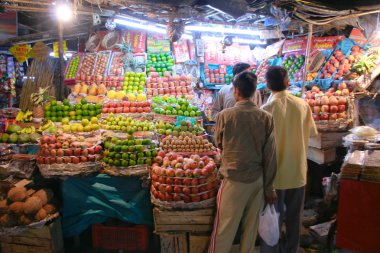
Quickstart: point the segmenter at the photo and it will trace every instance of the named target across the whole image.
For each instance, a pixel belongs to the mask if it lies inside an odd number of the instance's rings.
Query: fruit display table
[[[376,183],[372,183],[353,180],[342,179],[340,185],[337,231],[337,238],[336,243],[338,247],[351,250],[362,253],[375,253],[380,252],[379,238],[380,232],[380,184]]]
[[[81,178],[71,177],[64,181],[62,185],[62,195],[63,199],[62,220],[63,233],[65,237],[69,237],[78,235],[93,224],[101,223],[110,218],[117,218],[123,221],[138,224],[153,225],[153,220],[151,210],[149,188],[144,188],[144,182],[138,177],[114,177],[103,174],[94,176],[82,177]]]

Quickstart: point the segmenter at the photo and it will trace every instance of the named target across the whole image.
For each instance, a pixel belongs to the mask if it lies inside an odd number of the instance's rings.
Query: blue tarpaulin
[[[152,208],[150,201],[150,197],[149,188],[142,187],[142,181],[137,177],[113,177],[103,174],[87,177],[72,177],[64,181],[62,185],[63,203],[62,218],[63,233],[65,237],[69,237],[78,235],[93,224],[105,222],[108,218],[117,218],[124,221],[136,224],[142,224],[153,225]]]

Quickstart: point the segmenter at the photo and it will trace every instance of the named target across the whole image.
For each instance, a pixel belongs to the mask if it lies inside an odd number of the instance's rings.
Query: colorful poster
[[[53,44],[53,48],[54,56],[55,58],[59,58],[59,42],[54,42]],[[67,51],[66,39],[65,41],[64,39],[63,44],[63,55],[65,55]]]
[[[181,39],[178,41],[173,43],[173,50],[176,62],[177,63],[183,63],[189,60],[190,59],[189,52],[189,48],[186,39]]]
[[[32,48],[31,47],[29,44],[19,44],[21,45],[16,45],[12,46],[9,50],[16,59],[18,62],[22,63],[26,61],[29,57],[29,54]]]
[[[133,30],[129,30],[124,33],[124,39],[129,42],[130,42],[133,48],[133,53],[142,53],[146,52],[146,44],[147,36],[146,32],[142,31]]]
[[[253,58],[251,50],[249,45],[242,45],[235,43],[228,47],[226,47],[224,51],[221,43],[214,41],[204,41],[205,49],[205,63],[220,64],[233,65],[239,62],[253,63]]]
[[[314,49],[321,50],[334,49],[337,43],[341,41],[344,37],[345,36],[327,36],[325,37],[313,37],[312,39],[312,43],[311,50],[316,50]]]
[[[211,41],[204,41],[204,54],[205,62],[214,64],[218,64],[218,53],[219,49],[220,51],[222,50],[221,46],[219,42]]]
[[[301,37],[299,38],[298,38],[290,40],[285,40],[283,47],[282,54],[295,51],[304,50],[307,48],[307,37]]]

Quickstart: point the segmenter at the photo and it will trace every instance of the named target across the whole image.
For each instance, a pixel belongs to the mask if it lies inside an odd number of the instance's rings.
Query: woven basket
[[[101,39],[99,35],[96,33],[91,33],[88,40],[85,45],[87,51],[94,52],[98,50],[101,43]]]
[[[115,47],[119,42],[119,32],[117,31],[112,31],[105,35],[101,43],[101,46],[105,49],[109,50]]]

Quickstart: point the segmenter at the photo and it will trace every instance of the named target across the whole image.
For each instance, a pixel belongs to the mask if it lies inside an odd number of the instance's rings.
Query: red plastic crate
[[[93,247],[97,249],[112,250],[142,251],[147,251],[149,246],[149,229],[147,225],[121,226],[108,226],[100,224],[94,224],[92,227],[92,233]]]

